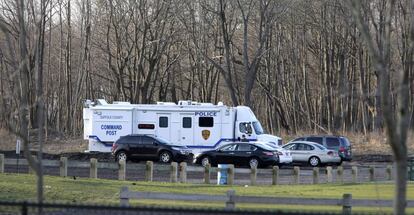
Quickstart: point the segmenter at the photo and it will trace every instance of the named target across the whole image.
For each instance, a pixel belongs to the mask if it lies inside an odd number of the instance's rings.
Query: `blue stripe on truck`
[[[236,141],[236,139],[230,138],[222,138],[218,140],[214,145],[210,146],[191,145],[187,145],[188,148],[216,148],[221,142],[226,141]],[[90,138],[94,139],[101,143],[107,147],[112,147],[113,142],[105,142],[100,140],[98,136],[94,135],[89,135],[89,139]],[[257,139],[246,139],[249,141],[257,141]]]

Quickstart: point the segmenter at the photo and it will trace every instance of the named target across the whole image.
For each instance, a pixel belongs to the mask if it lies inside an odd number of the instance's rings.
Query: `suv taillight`
[[[114,152],[118,146],[118,143],[117,145],[115,141],[112,146],[112,147],[111,151]]]
[[[341,147],[340,145],[339,152],[344,152],[345,150],[346,149],[342,146]]]

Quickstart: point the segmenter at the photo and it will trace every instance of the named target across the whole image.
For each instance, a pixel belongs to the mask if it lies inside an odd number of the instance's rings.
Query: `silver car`
[[[287,164],[291,164],[293,161],[292,155],[290,151],[283,148],[277,145],[267,142],[256,142],[256,144],[260,144],[265,145],[272,148],[277,151],[278,151],[279,159],[279,166]]]
[[[341,165],[341,159],[336,151],[327,149],[327,148],[319,144],[313,142],[303,141],[294,141],[296,142],[291,142],[283,146],[286,150],[290,150],[294,163],[298,162],[303,163],[307,163],[312,166],[319,166],[323,164],[331,163]]]

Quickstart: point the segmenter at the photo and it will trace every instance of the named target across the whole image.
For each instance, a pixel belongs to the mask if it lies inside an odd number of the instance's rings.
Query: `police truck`
[[[195,154],[208,150],[214,149],[222,145],[232,141],[260,141],[270,143],[276,145],[281,145],[282,138],[265,133],[260,123],[250,108],[245,106],[229,107],[220,102],[216,105],[209,103],[202,103],[191,101],[179,101],[178,104],[170,102],[158,102],[155,104],[132,104],[128,102],[114,102],[110,104],[102,98],[96,101],[86,100],[83,109],[84,139],[89,140],[88,149],[89,152],[110,152],[112,144],[120,137],[131,134],[145,134],[152,135],[163,138],[177,145],[187,146]]]

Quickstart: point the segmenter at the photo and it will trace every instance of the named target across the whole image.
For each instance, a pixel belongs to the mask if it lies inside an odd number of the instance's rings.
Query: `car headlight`
[[[180,152],[180,154],[187,154],[187,151],[184,149],[176,147],[172,147],[172,149]]]

